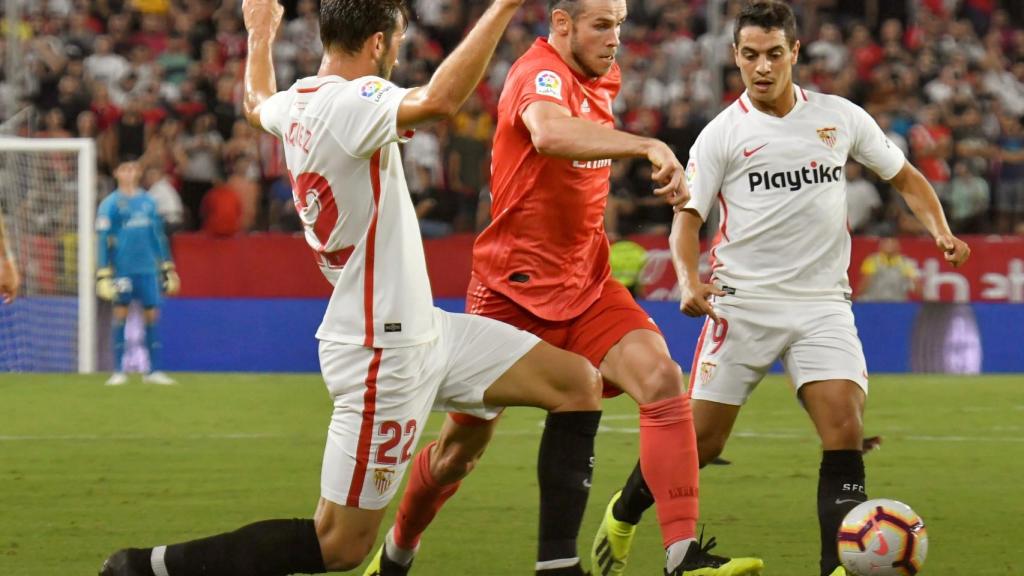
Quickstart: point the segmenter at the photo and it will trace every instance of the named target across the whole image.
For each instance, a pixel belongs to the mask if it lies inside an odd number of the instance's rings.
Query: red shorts
[[[602,295],[580,315],[570,320],[552,321],[539,318],[506,296],[488,288],[472,275],[467,293],[466,309],[467,313],[490,317],[531,333],[552,345],[578,354],[588,359],[595,367],[599,367],[609,350],[631,331],[642,329],[662,334],[647,312],[641,308],[622,284],[610,277],[602,287]],[[605,381],[604,397],[618,396],[622,391]]]

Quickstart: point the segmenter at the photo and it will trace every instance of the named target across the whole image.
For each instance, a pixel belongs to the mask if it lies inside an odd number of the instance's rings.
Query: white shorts
[[[855,381],[867,394],[868,378],[866,363],[849,301],[805,301],[740,298],[734,295],[713,298],[713,307],[722,322],[718,324],[707,318],[698,342],[690,378],[691,398],[742,406],[776,360],[781,359],[784,368],[796,389],[809,382],[838,379]]]
[[[502,408],[484,405],[484,392],[517,361],[541,341],[536,336],[485,317],[448,313],[435,308],[438,338],[428,343],[411,347],[377,349],[325,341],[320,342],[319,354],[322,374],[334,404],[323,461],[321,477],[321,496],[340,505],[369,509],[384,509],[395,494],[431,410],[454,411],[492,420]]]

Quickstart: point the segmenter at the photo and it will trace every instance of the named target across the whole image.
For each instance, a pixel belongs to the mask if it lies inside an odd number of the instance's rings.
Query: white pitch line
[[[173,440],[241,440],[275,438],[281,438],[288,435],[271,433],[230,433],[228,434],[194,435],[182,436],[157,436],[135,435],[114,435],[110,436],[85,434],[77,435],[0,435],[0,442],[31,441],[131,441],[154,440],[160,441]]]
[[[118,435],[113,436],[93,435],[0,435],[0,442],[41,441],[67,441],[72,442],[89,441],[120,441],[229,440],[249,440],[270,439],[303,436],[294,434],[262,433],[231,433],[221,434],[174,436]],[[894,441],[941,442],[1024,443],[1024,437],[1016,436],[999,436],[927,435],[895,436]],[[754,439],[795,440],[814,439],[813,435],[809,433],[736,431],[731,436]],[[602,425],[599,429],[599,433],[624,434],[637,435],[640,429],[634,427],[622,427]],[[535,429],[517,430],[504,430],[500,428],[494,433],[499,436],[538,436],[540,431]],[[436,437],[440,430],[427,430],[423,433],[429,437]],[[543,421],[539,421],[539,426],[543,427]]]

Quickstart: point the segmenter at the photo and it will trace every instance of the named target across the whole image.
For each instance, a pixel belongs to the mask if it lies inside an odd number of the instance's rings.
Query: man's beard
[[[601,76],[604,74],[589,67],[584,60],[583,57],[582,51],[574,38],[571,42],[570,49],[572,56],[585,75],[590,78],[596,78]]]
[[[388,80],[390,80],[390,76],[394,65],[389,66],[388,63],[393,61],[389,52],[382,55],[380,59],[376,62],[378,73],[378,77]]]

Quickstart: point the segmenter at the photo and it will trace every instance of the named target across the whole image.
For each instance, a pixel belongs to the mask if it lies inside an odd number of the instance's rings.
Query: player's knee
[[[554,386],[558,389],[559,395],[557,401],[547,408],[552,412],[580,412],[601,409],[601,391],[604,381],[601,377],[601,372],[583,357],[575,357],[570,364],[566,364],[566,371],[560,383],[556,382]]]
[[[645,404],[680,396],[683,390],[683,381],[682,372],[679,366],[666,355],[658,358],[646,373],[641,375],[638,403]]]
[[[328,571],[349,571],[361,565],[372,549],[375,534],[368,533],[358,535],[354,538],[343,538],[340,530],[329,530],[322,533],[318,530],[318,534],[322,558]]]
[[[827,450],[848,449],[859,449],[862,443],[863,433],[863,426],[862,419],[859,414],[838,414],[831,419],[827,426],[821,430],[823,448]]]

